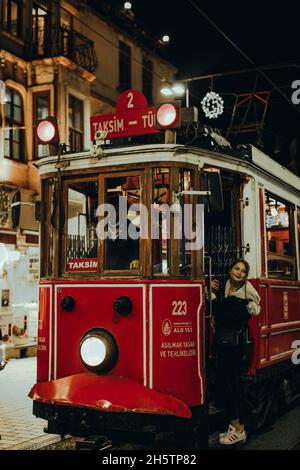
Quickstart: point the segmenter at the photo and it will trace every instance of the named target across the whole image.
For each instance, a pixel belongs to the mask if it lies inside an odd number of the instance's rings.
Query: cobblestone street
[[[32,413],[32,401],[27,395],[36,378],[36,357],[32,357],[22,359],[10,360],[4,370],[0,372],[0,433],[1,437],[0,444],[0,450],[20,450],[40,448],[46,445],[61,440],[58,436],[49,435],[42,432],[46,421],[36,418]]]

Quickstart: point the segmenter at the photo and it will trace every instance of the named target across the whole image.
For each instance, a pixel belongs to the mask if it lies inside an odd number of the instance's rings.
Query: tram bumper
[[[33,399],[34,403],[33,411],[36,416],[47,420],[52,426],[49,432],[54,432],[55,424],[60,434],[65,430],[70,432],[72,426],[74,434],[74,426],[95,427],[116,429],[121,428],[130,430],[133,426],[137,429],[147,426],[151,428],[157,424],[161,427],[162,417],[167,427],[172,426],[178,421],[190,421],[192,414],[190,409],[185,403],[171,396],[154,391],[132,380],[117,376],[99,375],[87,372],[78,374],[47,382],[35,383],[28,396]]]

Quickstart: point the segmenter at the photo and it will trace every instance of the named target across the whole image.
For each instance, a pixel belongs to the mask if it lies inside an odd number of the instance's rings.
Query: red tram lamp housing
[[[36,121],[36,129],[38,144],[46,145],[59,144],[59,132],[56,117],[50,117]]]
[[[156,112],[156,128],[161,129],[169,129],[176,128],[180,127],[181,103],[180,101],[174,101],[176,102],[165,103],[159,106]]]

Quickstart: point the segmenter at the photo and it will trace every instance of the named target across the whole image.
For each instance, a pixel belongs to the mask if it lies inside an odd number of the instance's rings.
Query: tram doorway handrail
[[[208,284],[209,304],[209,314],[205,316],[205,318],[210,319],[212,316],[212,286],[211,288],[212,280],[212,259],[210,255],[205,254],[204,258],[208,260],[208,280],[209,280]],[[207,289],[206,285],[205,288],[206,289]]]
[[[211,191],[207,191],[189,190],[185,190],[180,192],[179,192],[176,194],[178,198],[179,197],[183,195],[188,195],[195,196],[193,195],[200,196],[211,196]]]

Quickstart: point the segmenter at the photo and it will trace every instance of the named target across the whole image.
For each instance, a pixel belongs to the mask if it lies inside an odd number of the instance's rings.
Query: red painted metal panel
[[[256,360],[256,367],[258,368],[277,363],[285,360],[290,356],[292,347],[292,342],[300,337],[300,283],[293,281],[286,281],[266,279],[252,281],[261,296],[261,312],[257,320],[258,330],[257,345],[255,350]],[[251,324],[255,320],[251,319]]]
[[[119,358],[116,366],[111,373],[124,376],[142,383],[144,379],[143,362],[143,352],[145,348],[143,344],[143,324],[145,320],[145,315],[143,303],[143,285],[131,285],[105,284],[91,285],[63,285],[57,287],[56,314],[56,339],[57,343],[56,358],[56,379],[83,371],[87,371],[80,361],[79,350],[80,340],[89,329],[97,327],[107,329],[115,337],[119,350]],[[127,295],[131,298],[133,305],[132,311],[126,318],[119,315],[113,308],[113,303],[116,298]],[[71,312],[67,312],[61,309],[60,304],[64,296],[72,296],[75,300],[75,309]]]
[[[300,288],[294,287],[289,288],[288,286],[273,286],[269,286],[270,292],[270,303],[269,307],[271,314],[271,325],[273,325],[295,321],[299,321],[300,325],[300,311],[299,298]]]
[[[260,361],[268,360],[267,359],[267,336],[263,336],[263,334],[260,338]]]
[[[248,325],[250,336],[254,343],[248,348],[247,355],[249,363],[249,375],[255,375],[257,367],[259,363],[260,357],[260,346],[261,348],[260,340],[260,336],[261,316],[264,310],[262,303],[261,304],[261,311],[259,316],[253,316],[250,320]],[[262,297],[258,281],[254,279],[251,279],[251,283],[255,288],[258,292],[262,299]]]
[[[39,307],[38,330],[38,337],[37,360],[37,381],[44,381],[50,379],[51,357],[51,339],[50,335],[52,308],[51,302],[52,296],[52,286],[40,286],[39,293]]]
[[[116,376],[100,376],[90,373],[83,373],[48,382],[37,383],[30,391],[29,396],[34,400],[46,403],[83,407],[95,409],[101,412],[126,412],[145,413],[169,415],[185,418],[191,418],[191,412],[187,405],[177,399],[157,392],[149,389],[128,379]]]
[[[292,344],[294,340],[300,340],[300,328],[296,331],[282,332],[278,334],[271,334],[269,341],[270,345],[269,348],[270,356],[270,360],[285,359],[292,354],[291,352],[292,348]],[[282,357],[285,353],[288,356]]]
[[[202,285],[171,284],[169,285],[152,285],[150,295],[150,342],[153,337],[152,349],[150,344],[150,372],[149,383],[155,389],[164,393],[170,393],[191,406],[203,404],[205,396],[203,367],[203,312],[201,312],[202,296]]]

